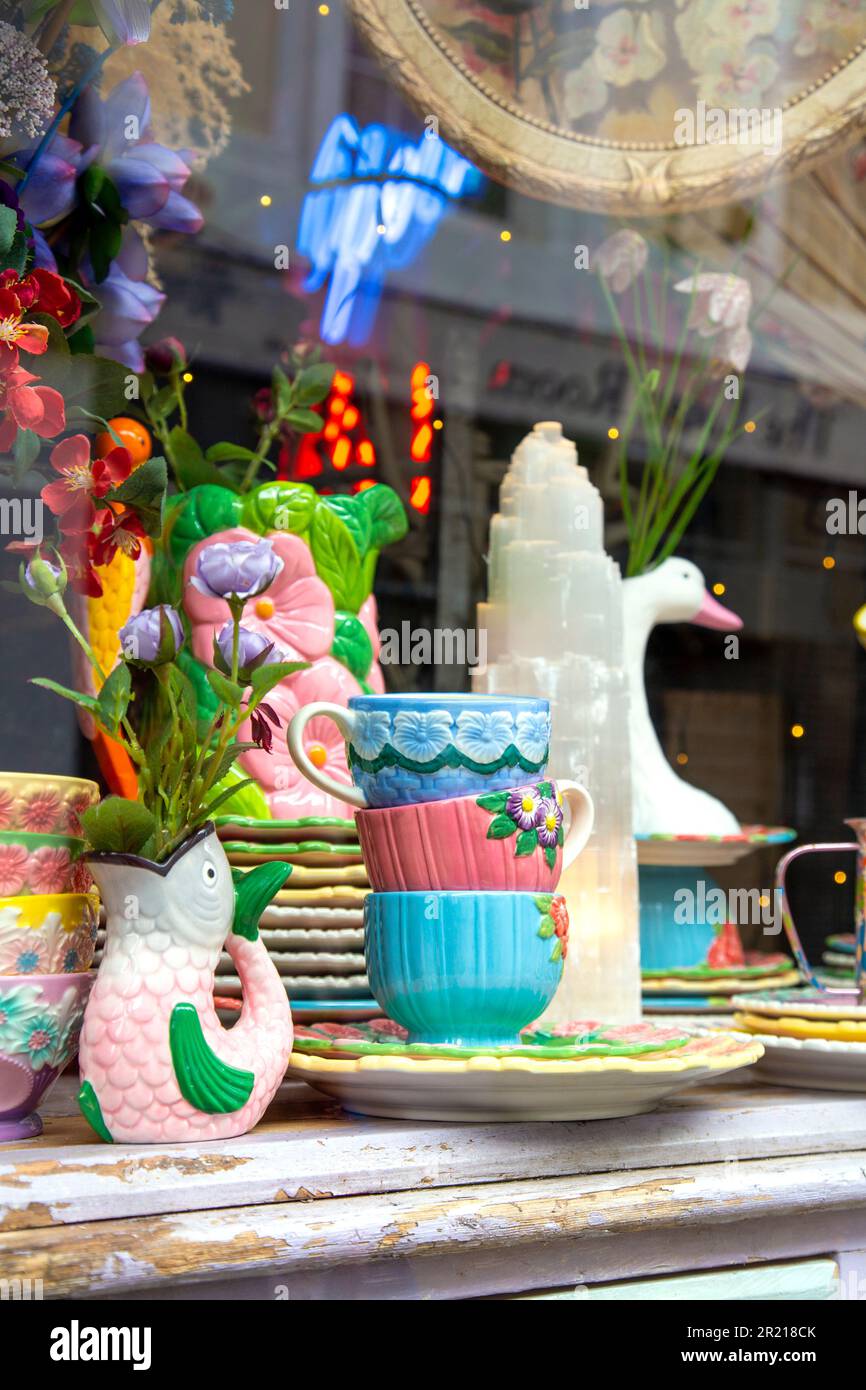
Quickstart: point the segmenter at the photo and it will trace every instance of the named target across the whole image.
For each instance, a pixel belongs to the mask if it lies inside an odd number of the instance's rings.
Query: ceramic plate
[[[665,834],[655,835],[636,835],[639,865],[662,867],[690,866],[717,867],[733,864],[762,846],[784,844],[796,838],[796,831],[785,827],[770,827],[751,825],[742,827],[738,835],[707,837]]]
[[[551,1059],[573,1059],[600,1056],[627,1056],[658,1055],[682,1048],[689,1042],[689,1035],[680,1028],[665,1027],[645,1022],[629,1025],[606,1025],[593,1021],[580,1021],[558,1026],[554,1030],[526,1029],[521,1036],[521,1044],[509,1047],[469,1048],[443,1044],[409,1044],[406,1030],[390,1019],[382,1018],[368,1025],[346,1026],[323,1023],[295,1033],[294,1048],[299,1052],[333,1057],[382,1056],[429,1058],[513,1057],[518,1056]]]
[[[741,1007],[751,1013],[771,1017],[787,1017],[866,1020],[866,1009],[855,990],[840,989],[833,993],[809,987],[794,989],[772,989],[745,996],[742,1001],[735,997],[732,1001],[736,1009]]]
[[[308,953],[292,952],[283,953],[269,950],[270,957],[280,974],[295,976],[308,974],[320,976],[330,974],[343,975],[350,974],[363,975],[366,969],[364,953],[312,952]],[[237,969],[228,953],[223,952],[217,967],[217,976],[233,975]]]
[[[363,927],[355,928],[319,930],[305,928],[293,929],[271,928],[260,928],[260,934],[270,952],[339,952],[350,951],[362,953],[364,948],[364,934]]]
[[[305,818],[297,820],[271,820],[265,821],[246,817],[224,816],[215,818],[219,838],[223,840],[242,840],[260,843],[293,843],[313,838],[340,844],[357,844],[357,834],[354,819],[328,818]]]
[[[231,864],[240,867],[251,866],[275,861],[289,863],[295,866],[318,867],[343,867],[363,864],[363,859],[359,844],[329,844],[323,841],[311,840],[290,844],[257,845],[238,841],[224,841],[223,846]]]
[[[866,1046],[861,1042],[847,1042],[816,1039],[804,1040],[761,1033],[753,1036],[765,1049],[757,1069],[762,1079],[775,1085],[844,1091],[866,1091]]]
[[[287,886],[276,895],[275,901],[281,901],[286,892],[295,893],[305,890],[330,890],[335,892],[348,886],[367,891],[369,890],[369,882],[365,866],[361,863],[342,867],[317,867],[291,866],[290,876],[286,881]]]
[[[732,1013],[732,1005],[730,999],[717,996],[680,997],[662,996],[643,997],[642,1006],[645,1014],[706,1014],[711,1015]]]
[[[673,1054],[659,1058],[588,1058],[578,1061],[507,1057],[476,1057],[465,1060],[372,1056],[338,1059],[292,1053],[287,1075],[305,1080],[352,1112],[396,1118],[453,1121],[487,1121],[584,1120],[616,1117],[649,1112],[671,1093],[759,1060],[764,1049],[755,1039],[722,1035],[692,1039]]]
[[[371,890],[367,887],[340,884],[316,887],[306,887],[284,888],[277,893],[272,901],[271,907],[327,907],[362,908],[365,899]]]
[[[642,977],[644,981],[671,979],[706,981],[726,979],[740,979],[763,978],[790,971],[793,967],[793,963],[788,956],[780,954],[773,955],[754,952],[746,952],[744,966],[720,967],[711,967],[705,964],[696,966],[671,969],[652,969],[642,971]]]
[[[861,1043],[866,1042],[866,1020],[839,1020],[789,1017],[773,1018],[743,1010],[735,1014],[736,1024],[749,1033],[767,1033],[772,1035],[802,1039],[819,1039]]]
[[[779,987],[796,985],[800,978],[796,969],[792,969],[788,973],[770,977],[764,976],[753,979],[738,976],[731,978],[714,979],[702,982],[698,979],[684,979],[669,975],[651,980],[643,979],[642,990],[645,999],[654,995],[732,995],[753,991],[761,991],[766,983],[770,982]]]
[[[347,976],[282,975],[281,979],[290,997],[304,1000],[354,998],[365,997],[372,1000],[367,975],[356,974]],[[221,974],[218,978],[218,993],[238,997],[242,992],[240,977]],[[381,1008],[377,1006],[376,1012],[381,1014]]]
[[[825,944],[827,949],[843,953],[854,957],[856,946],[854,933],[844,933],[827,936]]]
[[[342,930],[348,928],[363,929],[364,915],[362,907],[350,908],[327,906],[302,907],[298,906],[281,906],[271,902],[262,915],[259,925],[263,928],[286,928],[326,930]]]
[[[822,956],[822,963],[828,967],[835,968],[853,976],[855,967],[854,962],[854,956],[843,952],[825,951]]]
[[[354,1023],[375,1018],[381,1015],[381,1008],[371,997],[353,1000],[316,1001],[290,1000],[290,1006],[295,1024],[313,1023],[327,1020],[339,1023]],[[240,999],[214,997],[218,1015],[226,1027],[236,1021],[241,1007]]]

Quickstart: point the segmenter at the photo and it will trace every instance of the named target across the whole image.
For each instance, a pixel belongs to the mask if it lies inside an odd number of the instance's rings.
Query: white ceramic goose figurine
[[[633,782],[634,829],[636,834],[665,833],[707,835],[736,833],[740,827],[735,817],[719,800],[682,780],[674,771],[663,752],[650,717],[644,682],[645,653],[649,635],[656,624],[685,621],[731,633],[742,628],[742,619],[716,601],[708,591],[701,571],[689,561],[671,557],[652,571],[623,583],[625,654],[630,696],[630,729]]]

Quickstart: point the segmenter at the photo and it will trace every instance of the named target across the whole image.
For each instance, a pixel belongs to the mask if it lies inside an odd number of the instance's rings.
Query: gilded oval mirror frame
[[[687,212],[764,192],[770,179],[801,175],[866,132],[866,12],[853,16],[835,0],[826,0],[828,15],[840,8],[839,27],[812,25],[813,34],[793,32],[789,22],[795,0],[765,0],[761,6],[737,5],[738,15],[764,13],[763,25],[743,43],[745,78],[738,73],[738,100],[757,108],[755,97],[780,114],[778,139],[677,144],[671,119],[674,100],[694,108],[704,80],[708,94],[723,91],[730,67],[723,67],[729,35],[693,30],[686,45],[687,23],[722,26],[726,1],[683,0],[662,9],[643,0],[595,0],[591,15],[559,20],[564,8],[551,0],[492,0],[487,6],[458,0],[347,0],[356,24],[390,78],[422,118],[435,118],[440,135],[492,177],[514,189],[556,204],[632,216]],[[719,73],[695,79],[690,71],[696,50],[718,65]],[[558,124],[557,97],[564,89],[579,117]],[[645,104],[647,130],[666,139],[629,139],[641,123],[640,104]],[[618,110],[598,110],[600,90],[621,104]],[[546,21],[575,27],[540,35],[539,28]],[[546,76],[539,77],[539,55],[552,55]],[[628,110],[628,84],[639,94],[637,109]],[[507,46],[515,51],[515,72],[508,76]],[[676,82],[668,81],[667,63],[678,64]],[[651,110],[661,92],[668,111]],[[817,0],[799,0],[804,17]],[[581,63],[570,68],[564,54],[573,54]],[[754,85],[772,70],[775,82]]]

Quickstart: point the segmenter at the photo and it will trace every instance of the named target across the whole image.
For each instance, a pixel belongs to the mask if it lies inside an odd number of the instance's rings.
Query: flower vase
[[[283,1080],[294,1039],[290,1007],[284,987],[257,930],[260,914],[288,875],[288,865],[270,862],[235,878],[212,824],[188,837],[165,863],[158,864],[130,853],[91,854],[88,861],[106,910],[107,933],[104,957],[86,1009],[80,1044],[80,1108],[96,1133],[106,1142],[177,1142],[234,1137],[254,1128]],[[223,949],[230,955],[243,985],[243,1008],[234,1027],[226,1031],[218,1019],[213,998],[216,967]]]

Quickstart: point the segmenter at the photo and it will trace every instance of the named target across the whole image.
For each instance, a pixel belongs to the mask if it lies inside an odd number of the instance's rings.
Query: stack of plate
[[[738,995],[733,1000],[736,1010],[733,1026],[760,1042],[765,1049],[760,1068],[764,1078],[776,1084],[834,1090],[866,1091],[866,1003],[856,991],[843,989],[810,988],[767,990],[754,995]]]
[[[281,861],[291,865],[290,875],[260,919],[260,933],[285,984],[297,1020],[315,1018],[341,1020],[371,1018],[381,1012],[370,992],[364,956],[363,902],[370,888],[353,819],[319,818],[262,821],[249,818],[223,817],[217,821],[218,833],[233,868],[249,869],[266,862]],[[217,969],[216,992],[224,998],[240,998],[241,986],[230,957],[224,952]]]
[[[649,1013],[731,1013],[733,996],[753,991],[761,991],[770,986],[780,987],[798,984],[800,977],[791,960],[783,954],[772,955],[755,952],[744,952],[744,964],[721,967],[714,967],[703,963],[695,966],[642,971],[643,1009]]]
[[[822,958],[822,974],[830,984],[841,984],[854,983],[855,937],[853,933],[829,935],[825,943],[825,948]]]

